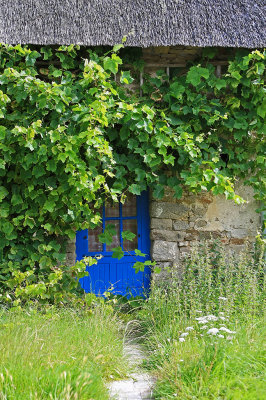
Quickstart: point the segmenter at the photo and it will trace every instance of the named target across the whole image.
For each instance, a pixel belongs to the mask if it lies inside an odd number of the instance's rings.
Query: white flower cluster
[[[197,317],[195,319],[200,326],[200,330],[207,330],[206,334],[213,336],[215,336],[221,338],[225,338],[225,334],[235,334],[236,332],[229,329],[224,326],[224,322],[222,323],[218,323],[221,321],[228,321],[228,318],[224,316],[224,312],[220,312],[218,316],[213,315],[211,314],[203,316]],[[188,326],[190,327],[185,328],[185,332],[181,333],[179,338],[179,342],[185,342],[185,338],[189,335],[189,332],[194,330],[193,326]],[[228,340],[232,340],[233,336],[227,336],[226,339]],[[218,326],[213,326],[214,321]],[[205,336],[201,334],[200,336]]]

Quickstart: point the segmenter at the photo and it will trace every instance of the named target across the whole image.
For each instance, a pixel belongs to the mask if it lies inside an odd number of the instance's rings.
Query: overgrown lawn
[[[0,399],[25,400],[34,399],[38,400],[45,399],[61,400],[74,399],[97,399],[101,400],[108,399],[108,393],[103,381],[117,379],[126,375],[127,368],[126,363],[122,356],[122,338],[119,334],[118,321],[114,315],[100,306],[91,313],[82,311],[66,310],[51,310],[45,313],[40,313],[35,310],[27,311],[0,311]]]

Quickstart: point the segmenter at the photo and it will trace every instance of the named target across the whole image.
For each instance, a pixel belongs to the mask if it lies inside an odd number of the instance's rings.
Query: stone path
[[[124,380],[116,381],[110,383],[109,388],[110,398],[118,400],[148,400],[152,399],[152,388],[155,382],[155,381],[149,374],[145,373],[141,370],[141,365],[142,361],[146,358],[145,353],[142,346],[138,343],[139,339],[133,336],[130,332],[127,338],[126,336],[124,347],[124,355],[128,358],[130,366],[133,372],[131,373],[129,378]]]

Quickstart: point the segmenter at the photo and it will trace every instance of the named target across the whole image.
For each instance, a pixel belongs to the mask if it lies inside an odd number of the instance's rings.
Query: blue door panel
[[[124,216],[123,211],[123,204],[119,205],[119,217],[113,218],[114,217],[105,218],[105,207],[103,213],[103,227],[108,223],[119,219],[121,245],[123,246],[123,242],[121,239],[121,235],[123,227],[123,220],[137,220],[137,236],[138,248],[146,257],[139,257],[135,255],[134,251],[126,252],[123,258],[119,260],[111,257],[112,253],[105,250],[106,246],[102,247],[102,252],[89,252],[90,244],[88,238],[88,230],[82,230],[77,232],[76,239],[76,246],[77,260],[83,259],[84,257],[101,255],[102,257],[96,265],[87,266],[88,275],[80,280],[82,288],[87,292],[92,292],[99,296],[103,295],[106,291],[111,289],[112,293],[127,296],[142,296],[146,295],[149,288],[150,280],[150,268],[146,267],[144,271],[136,274],[133,266],[136,261],[145,261],[150,259],[149,221],[149,210],[148,193],[144,192],[141,196],[136,196],[136,203],[137,215],[133,216]]]

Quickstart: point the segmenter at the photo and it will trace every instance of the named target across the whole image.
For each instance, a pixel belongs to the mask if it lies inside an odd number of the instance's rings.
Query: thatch
[[[97,45],[112,45],[121,42],[122,37],[130,33],[126,45],[143,47],[156,46],[182,45],[199,46],[247,47],[248,48],[265,47],[266,39],[264,19],[266,9],[264,0],[60,0],[0,0],[0,42],[12,44],[22,43],[41,44],[79,44],[92,46]]]

